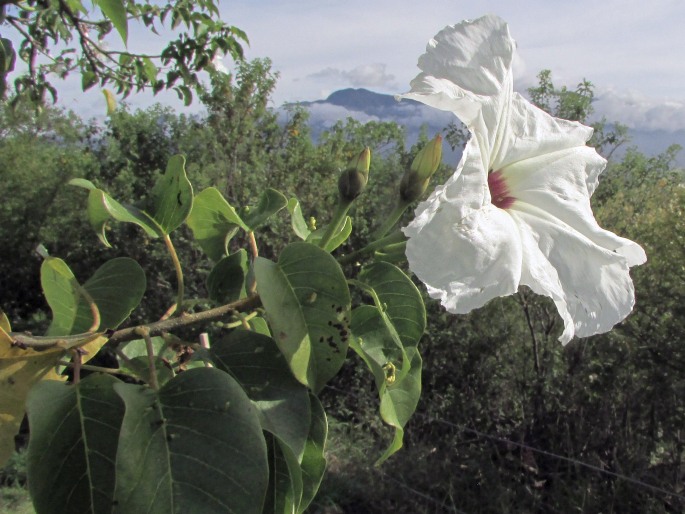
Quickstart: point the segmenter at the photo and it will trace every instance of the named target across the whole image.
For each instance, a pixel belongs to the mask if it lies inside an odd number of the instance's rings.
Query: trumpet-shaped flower
[[[494,298],[515,293],[521,284],[552,298],[565,324],[561,342],[608,331],[631,312],[634,302],[634,291],[628,268],[646,261],[644,250],[635,243],[600,228],[593,215],[590,200],[606,161],[585,143],[592,136],[592,128],[550,116],[513,91],[512,62],[516,46],[505,23],[495,16],[488,16],[446,27],[431,40],[419,61],[421,72],[411,83],[411,91],[399,97],[414,99],[439,109],[453,112],[472,133],[455,173],[418,206],[414,220],[403,230],[408,237],[406,254],[412,271],[426,284],[430,296],[439,299],[450,313],[466,313]]]

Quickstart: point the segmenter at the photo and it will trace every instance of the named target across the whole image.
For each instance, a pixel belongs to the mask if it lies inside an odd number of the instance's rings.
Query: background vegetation
[[[377,396],[370,376],[355,357],[321,396],[332,421],[328,472],[311,512],[339,513],[494,512],[679,512],[685,510],[683,463],[685,407],[685,353],[681,342],[685,321],[685,237],[683,172],[672,168],[677,147],[651,158],[631,149],[610,164],[593,199],[599,224],[643,245],[650,260],[633,271],[638,300],[633,314],[612,333],[574,341],[564,348],[556,341],[562,326],[552,303],[525,290],[465,316],[452,316],[426,297],[429,328],[421,343],[424,364],[422,401],[405,434],[405,448],[378,469],[372,466],[391,433],[377,416]],[[120,199],[140,198],[164,169],[171,154],[186,154],[190,179],[200,188],[214,184],[236,205],[249,204],[266,185],[296,196],[312,210],[303,214],[326,222],[333,204],[338,170],[365,145],[373,150],[369,187],[352,212],[355,230],[348,247],[356,249],[390,209],[397,184],[413,152],[405,146],[404,130],[394,123],[340,121],[315,143],[308,132],[306,111],[292,106],[284,123],[269,106],[269,98],[277,79],[267,59],[239,63],[233,75],[218,75],[199,96],[208,113],[194,118],[157,106],[132,112],[124,104],[101,126],[56,109],[2,108],[0,115],[0,173],[4,192],[0,210],[0,277],[3,307],[17,331],[36,330],[45,325],[47,312],[38,281],[40,258],[31,256],[38,243],[70,263],[77,277],[85,277],[108,258],[127,255],[136,259],[148,272],[149,292],[136,316],[158,318],[167,308],[158,292],[173,286],[163,246],[127,235],[128,226],[115,226],[114,248],[104,252],[82,214],[82,191],[65,185],[70,178],[85,177]],[[541,107],[558,116],[586,122],[591,113],[593,86],[585,81],[574,90],[555,88],[547,71],[529,96]],[[203,297],[207,262],[183,233],[174,240],[183,264],[196,270],[188,294]],[[607,157],[626,140],[624,128],[598,123],[594,142]],[[260,242],[260,253],[268,258],[284,246],[288,218],[274,220]],[[24,481],[20,464],[3,472],[7,484]],[[445,128],[450,144],[463,144],[464,131],[455,126]],[[445,165],[434,180],[442,181],[452,170]]]

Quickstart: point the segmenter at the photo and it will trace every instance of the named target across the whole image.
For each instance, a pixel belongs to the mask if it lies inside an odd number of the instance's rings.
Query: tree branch
[[[150,336],[154,336],[203,323],[218,321],[231,314],[253,310],[261,305],[261,300],[258,294],[253,294],[247,297],[225,305],[197,313],[183,315],[173,318],[166,319],[151,323],[116,330],[108,337],[108,343],[116,347],[121,343],[141,338],[141,330],[148,330]],[[28,333],[17,333],[11,332],[10,336],[14,345],[25,348],[33,348],[46,349],[73,341],[85,340],[87,336],[91,338],[102,334],[83,334],[66,336],[48,337],[35,337]]]

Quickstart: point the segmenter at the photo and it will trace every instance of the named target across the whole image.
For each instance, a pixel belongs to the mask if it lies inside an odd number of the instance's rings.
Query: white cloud
[[[609,122],[617,121],[626,125],[630,128],[644,130],[662,130],[673,132],[685,129],[685,101],[651,98],[636,91],[619,92],[614,90],[599,91],[596,97],[595,108],[595,113],[600,119],[603,115]]]
[[[325,128],[331,128],[338,120],[344,120],[350,117],[362,123],[366,123],[372,121],[380,121],[378,117],[369,115],[359,111],[352,111],[344,107],[323,103],[325,104],[311,104],[308,108],[310,115],[310,124]]]
[[[375,63],[358,66],[350,70],[341,70],[336,68],[328,67],[318,72],[308,75],[306,78],[337,83],[339,88],[349,85],[354,87],[377,88],[389,88],[396,87],[394,82],[395,78],[394,75],[386,73],[387,65],[382,63]]]

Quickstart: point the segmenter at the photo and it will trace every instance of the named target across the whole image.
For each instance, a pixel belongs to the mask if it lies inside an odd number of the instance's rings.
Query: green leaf
[[[250,230],[233,208],[215,187],[210,187],[200,192],[194,200],[192,211],[187,219],[187,223],[204,252],[214,261],[218,261],[227,254],[227,244],[235,234],[239,227],[246,231]]]
[[[265,319],[261,317],[255,317],[247,321],[254,332],[271,337],[271,333],[269,329],[268,325]]]
[[[349,238],[352,230],[352,224],[350,216],[346,216],[344,222],[338,231],[325,246],[324,251],[331,252],[337,248]],[[327,227],[323,227],[311,233],[306,241],[317,246],[326,232]]]
[[[325,412],[318,398],[310,393],[311,411],[311,422],[308,436],[301,464],[303,488],[302,496],[298,513],[303,513],[316,495],[322,480],[326,467],[326,460],[324,451],[328,433],[328,426]]]
[[[239,383],[260,411],[262,428],[274,434],[286,444],[298,459],[302,458],[310,427],[310,403],[308,390],[294,378],[283,356],[273,339],[253,331],[235,330],[227,336],[213,343],[210,350],[211,357],[219,369],[229,372]]]
[[[46,257],[41,266],[41,284],[44,295],[52,311],[52,320],[46,334],[50,336],[71,334],[75,321],[81,295],[79,291],[79,285],[71,270],[63,260],[58,258]]]
[[[258,291],[262,300],[276,342],[283,353],[297,379],[317,392],[337,373],[345,360],[348,344],[350,312],[350,296],[346,280],[338,263],[329,253],[308,243],[293,243],[283,250],[277,263],[259,257],[254,265]]]
[[[212,269],[207,279],[207,288],[210,299],[222,304],[226,304],[246,296],[245,281],[248,273],[249,261],[247,253],[244,249],[240,249],[239,251],[221,259]]]
[[[83,286],[98,308],[101,317],[99,328],[116,329],[139,304],[146,289],[146,280],[144,272],[138,263],[132,259],[124,257],[112,259],[103,264]],[[41,267],[41,283],[45,297],[53,313],[53,318],[46,335],[57,336],[82,333],[88,331],[93,322],[91,308],[80,291],[81,287],[66,263],[60,259],[47,257]]]
[[[118,384],[115,388],[126,404],[126,411],[121,429],[116,464],[115,513],[181,514],[191,512],[234,512],[243,514],[257,514],[261,512],[268,482],[268,466],[266,446],[256,409],[236,381],[227,374],[215,368],[194,368],[178,375],[157,392],[145,386]]]
[[[80,0],[66,0],[67,4],[72,12],[77,13],[81,13],[87,15],[88,13],[87,9],[85,8]]]
[[[421,358],[417,346],[426,327],[426,312],[421,294],[411,280],[397,267],[385,262],[377,262],[366,268],[360,274],[357,283],[373,298],[375,306],[364,305],[356,308],[352,314],[352,331],[354,338],[351,346],[362,358],[374,375],[381,403],[380,408],[381,418],[395,429],[393,441],[377,462],[382,462],[402,447],[404,426],[416,409],[421,393]]]
[[[99,329],[116,329],[131,313],[140,303],[146,289],[146,279],[144,271],[135,260],[125,257],[121,257],[110,260],[103,264],[83,286],[90,295],[98,308],[101,319]],[[89,307],[81,296],[78,307],[78,311],[72,333],[79,333],[87,331],[92,321]]]
[[[95,73],[89,70],[86,70],[81,72],[81,82],[82,90],[85,91],[89,89],[97,83],[97,77]]]
[[[153,82],[157,79],[158,69],[153,62],[149,57],[143,57],[143,64],[147,80]]]
[[[407,241],[393,244],[386,246],[382,249],[374,252],[374,257],[376,261],[385,262],[392,264],[398,264],[396,263],[406,262],[406,242]]]
[[[118,348],[127,359],[119,358],[119,369],[125,372],[138,376],[142,381],[149,381],[149,362],[147,353],[146,342],[142,339],[138,339],[120,344]],[[169,381],[174,376],[173,372],[164,361],[172,362],[176,359],[177,353],[167,343],[162,336],[150,337],[156,358],[155,363],[157,374],[158,383],[162,385]]]
[[[109,116],[113,115],[116,111],[117,105],[116,98],[112,92],[108,89],[103,89],[102,91],[106,101],[107,110],[106,113]],[[88,89],[85,87],[83,87],[83,90]],[[90,87],[91,84],[86,87]]]
[[[299,511],[303,491],[302,474],[298,461],[287,445],[274,436],[267,439],[269,448],[270,476],[269,490],[264,508],[263,513],[291,514]]]
[[[401,357],[393,337],[389,332],[380,310],[373,306],[363,305],[353,310],[353,319],[351,327],[355,337],[350,346],[359,354],[373,373],[380,399],[380,412],[383,420],[395,428],[393,441],[377,462],[378,465],[402,447],[402,443],[404,426],[415,410],[420,397],[421,387],[421,371],[422,359],[415,346],[407,347],[405,356]],[[401,359],[405,359],[406,372],[398,374],[395,363]]]
[[[116,457],[119,431],[124,414],[124,404],[112,388],[119,380],[108,375],[94,374],[85,378],[77,385],[68,385],[54,381],[44,381],[36,385],[28,396],[27,405],[31,434],[28,450],[27,472],[29,479],[29,489],[36,512],[59,514],[69,512],[110,512],[113,499],[115,476],[114,462]]]
[[[128,24],[127,13],[125,3],[123,0],[93,0],[94,4],[99,6],[103,13],[111,22],[120,35],[125,45],[127,44]]]
[[[157,180],[149,199],[142,208],[122,204],[118,202],[102,190],[98,189],[89,181],[82,179],[73,179],[68,184],[89,189],[88,206],[88,214],[90,223],[100,239],[106,246],[110,246],[105,235],[105,229],[110,217],[117,221],[132,223],[141,226],[150,237],[159,237],[167,235],[183,223],[191,212],[193,201],[192,187],[186,176],[184,165],[185,161],[183,156],[177,155],[170,158],[165,174]]]
[[[89,190],[87,211],[90,225],[95,231],[102,243],[107,247],[111,247],[106,237],[105,232],[108,221],[111,217],[117,221],[132,223],[141,227],[150,237],[158,237],[163,235],[161,230],[151,218],[146,213],[135,207],[120,204],[105,192],[95,187],[91,182],[84,179],[71,179],[68,184]]]
[[[14,70],[16,59],[16,53],[14,49],[12,41],[9,39],[0,37],[0,73],[3,77],[4,82],[6,75]]]
[[[405,273],[394,265],[383,262],[377,262],[363,269],[359,276],[359,280],[371,288],[376,294],[383,312],[388,317],[398,334],[404,347],[416,346],[423,335],[426,325],[426,312],[421,294],[418,289]]]
[[[156,183],[152,191],[150,204],[145,209],[161,228],[164,234],[169,234],[184,222],[192,210],[193,198],[192,186],[187,178],[185,170],[185,157],[176,154],[169,159],[165,173]]]
[[[288,201],[287,208],[291,216],[291,223],[293,230],[298,237],[303,240],[307,239],[311,233],[303,216],[298,199],[293,197]]]
[[[248,213],[243,216],[246,225],[253,231],[268,220],[267,219],[287,206],[288,202],[287,198],[281,193],[268,187],[261,195],[258,205],[252,208]]]

